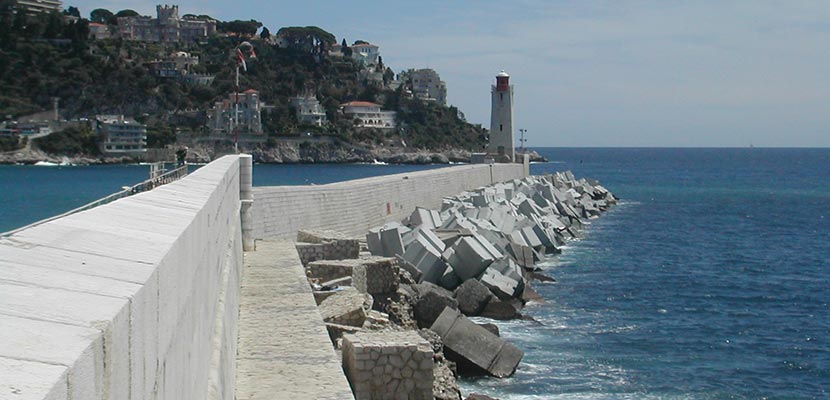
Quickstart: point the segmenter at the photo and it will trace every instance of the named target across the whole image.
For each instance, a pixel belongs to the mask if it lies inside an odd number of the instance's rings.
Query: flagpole
[[[239,153],[238,143],[239,135],[238,133],[239,119],[239,64],[237,63],[235,74],[235,95],[234,126],[234,147],[235,153]]]
[[[249,56],[252,59],[256,58],[256,54],[253,47],[249,42],[245,41],[235,47],[234,55],[236,59],[235,77],[234,110],[234,115],[231,119],[233,124],[234,142],[234,149],[237,154],[239,153],[239,148],[238,144],[239,136],[239,88],[239,74],[240,64],[247,72],[247,66],[245,60],[245,55],[242,50],[243,45],[248,48]]]

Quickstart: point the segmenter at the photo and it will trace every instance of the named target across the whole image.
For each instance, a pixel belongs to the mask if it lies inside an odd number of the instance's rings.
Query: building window
[[[500,124],[499,126],[499,130],[500,132],[503,131],[503,124]]]
[[[499,93],[500,95],[500,100],[504,101],[503,100],[503,93]]]

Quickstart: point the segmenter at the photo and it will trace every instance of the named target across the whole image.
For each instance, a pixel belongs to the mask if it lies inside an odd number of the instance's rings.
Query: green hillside
[[[133,42],[117,39],[89,40],[88,21],[67,22],[58,14],[25,15],[14,11],[8,0],[0,0],[0,115],[1,119],[51,109],[54,96],[59,98],[63,118],[86,118],[99,114],[121,114],[134,117],[148,125],[148,145],[158,147],[173,143],[177,132],[202,133],[207,122],[205,111],[234,90],[234,62],[230,52],[244,40],[229,30],[247,30],[257,21],[220,22],[219,26],[227,35],[216,36],[200,42],[173,44]],[[388,83],[395,73],[381,65],[379,71],[384,73],[384,82],[371,82],[361,77],[361,67],[350,58],[328,56],[326,49],[334,35],[316,27],[282,28],[287,37],[297,39],[287,48],[280,48],[257,36],[248,39],[256,49],[257,58],[249,61],[248,71],[240,74],[240,90],[251,88],[259,90],[261,100],[274,107],[261,115],[268,137],[294,136],[302,132],[313,131],[318,134],[335,136],[348,143],[374,145],[402,139],[411,147],[433,150],[450,148],[479,149],[484,145],[487,131],[464,121],[458,109],[410,98],[402,86],[393,91]],[[353,100],[373,101],[398,112],[399,129],[392,132],[359,129],[339,112],[340,104]],[[211,86],[199,86],[154,76],[147,64],[177,51],[184,51],[200,57],[200,63],[192,68],[193,73],[216,75]],[[300,126],[287,99],[303,93],[314,93],[326,110],[330,124],[323,128]]]

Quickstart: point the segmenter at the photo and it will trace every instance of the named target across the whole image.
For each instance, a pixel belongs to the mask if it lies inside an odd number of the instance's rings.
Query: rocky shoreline
[[[545,301],[532,289],[535,281],[553,281],[536,264],[548,254],[557,254],[568,240],[576,237],[587,221],[597,217],[618,202],[615,196],[596,181],[576,178],[569,171],[551,175],[530,177],[506,182],[445,198],[440,210],[418,209],[400,223],[390,223],[370,230],[365,238],[349,238],[335,232],[299,231],[296,246],[335,348],[341,351],[345,371],[357,398],[371,398],[381,393],[397,393],[408,387],[406,393],[420,393],[414,398],[462,399],[457,383],[458,377],[484,375],[502,378],[514,374],[524,354],[522,350],[500,338],[496,325],[475,323],[467,317],[479,316],[495,319],[523,318],[520,310],[530,301]]]
[[[395,147],[361,147],[334,141],[308,142],[297,141],[286,141],[267,148],[257,148],[244,150],[252,155],[256,163],[271,164],[349,163],[429,164],[469,163],[471,158],[471,151],[462,149],[424,150]],[[132,164],[138,162],[175,162],[173,151],[161,151],[145,159],[139,159],[132,157],[106,157],[87,155],[63,155],[47,153],[37,149],[27,148],[15,151],[0,153],[0,164],[21,164],[28,165],[44,162],[62,165]],[[223,155],[233,153],[232,149],[195,146],[188,149],[187,161],[191,163],[207,163]],[[543,162],[548,161],[535,151],[530,151],[531,162]]]

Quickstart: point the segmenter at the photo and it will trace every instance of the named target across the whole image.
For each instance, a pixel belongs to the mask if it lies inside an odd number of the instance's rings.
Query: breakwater
[[[352,235],[361,235],[371,228],[389,221],[399,221],[405,217],[416,207],[439,207],[443,197],[452,195],[483,186],[529,175],[529,163],[519,164],[467,165],[395,175],[376,177],[316,186],[288,186],[254,187],[253,226],[254,236],[258,238],[272,237],[293,239],[299,229],[329,229]]]
[[[181,181],[25,230],[0,240],[0,357],[0,386],[6,395],[40,399],[232,399],[234,394],[238,296],[243,255],[242,222],[244,177],[239,156],[226,156],[200,169]],[[498,181],[526,176],[529,167],[525,164],[463,166],[352,182],[286,190],[279,188],[259,188],[255,191],[253,237],[290,237],[301,225],[336,229],[346,225],[355,231],[402,217],[408,207],[439,205],[442,197]]]
[[[523,350],[501,339],[491,324],[477,325],[466,317],[481,316],[498,319],[520,318],[523,305],[530,301],[544,301],[532,288],[534,280],[549,280],[536,265],[546,254],[557,253],[569,238],[575,237],[585,221],[594,218],[617,202],[616,198],[596,181],[578,180],[569,172],[512,180],[443,198],[440,211],[419,207],[399,223],[392,222],[370,229],[366,237],[367,250],[373,256],[357,258],[358,241],[333,232],[299,232],[297,247],[312,285],[325,289],[317,292],[321,313],[335,346],[342,347],[345,370],[358,398],[370,398],[394,391],[406,383],[421,389],[426,381],[434,384],[431,395],[418,394],[416,398],[460,399],[460,393],[455,383],[456,371],[464,375],[489,374],[500,378],[512,375],[523,356]],[[413,383],[407,380],[418,367],[405,365],[412,346],[419,342],[432,349],[431,374],[418,376]],[[396,338],[388,331],[416,330],[418,335]],[[391,355],[389,361],[374,354]]]

